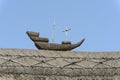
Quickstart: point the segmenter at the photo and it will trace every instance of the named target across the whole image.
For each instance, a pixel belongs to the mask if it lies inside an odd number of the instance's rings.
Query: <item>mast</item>
[[[68,41],[68,33],[71,29],[67,27],[66,28],[63,32],[67,33],[66,34],[66,41]]]
[[[52,43],[54,43],[54,41],[55,29],[56,26],[55,19],[54,19],[52,31]]]

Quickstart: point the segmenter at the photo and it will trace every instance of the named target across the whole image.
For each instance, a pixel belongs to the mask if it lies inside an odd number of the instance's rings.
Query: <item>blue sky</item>
[[[72,29],[69,33],[69,40],[73,43],[75,43],[79,41],[83,38],[85,38],[86,39],[84,43],[79,47],[74,50],[79,51],[120,51],[120,35],[119,37],[120,31],[120,0],[0,0],[0,37],[1,35],[0,44],[0,48],[9,48],[30,49],[37,49],[35,48],[33,43],[28,37],[26,34],[26,31],[35,31],[40,32],[40,36],[44,37],[48,37],[51,42],[52,32],[52,27],[54,19],[56,20],[55,41],[57,43],[61,43],[62,40],[65,40],[65,33],[61,32],[68,26]]]

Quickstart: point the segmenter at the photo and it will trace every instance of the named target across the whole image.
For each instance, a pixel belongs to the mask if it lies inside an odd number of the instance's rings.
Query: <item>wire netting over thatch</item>
[[[88,76],[116,76],[120,75],[120,52],[83,52],[65,51],[56,51],[38,50],[33,50],[7,49],[0,49],[0,75],[12,75],[10,74],[17,75],[33,75],[50,76],[62,76],[71,77]]]

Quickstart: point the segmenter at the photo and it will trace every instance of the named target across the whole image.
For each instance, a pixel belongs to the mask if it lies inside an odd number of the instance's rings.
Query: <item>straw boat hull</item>
[[[51,43],[39,42],[35,42],[35,46],[39,49],[50,50],[63,51],[71,50],[75,48],[80,46],[84,41],[86,39],[82,39],[81,41],[75,44],[59,44]]]
[[[34,42],[35,46],[39,49],[46,50],[50,50],[63,51],[71,50],[75,48],[80,46],[84,41],[86,39],[83,39],[79,42],[75,44],[71,44],[71,42],[64,42],[63,40],[62,44],[50,43],[49,44],[49,39],[48,38],[40,37],[39,38],[39,33],[38,32],[34,32],[28,31],[26,32],[30,39]]]

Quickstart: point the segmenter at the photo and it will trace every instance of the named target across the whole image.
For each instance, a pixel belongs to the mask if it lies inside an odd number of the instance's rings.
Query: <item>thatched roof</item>
[[[57,51],[39,50],[34,50],[16,49],[0,49],[0,75],[7,75],[11,76],[16,75],[32,75],[49,76],[62,76],[71,77],[88,76],[109,76],[120,75],[120,52],[84,52],[66,51]]]

